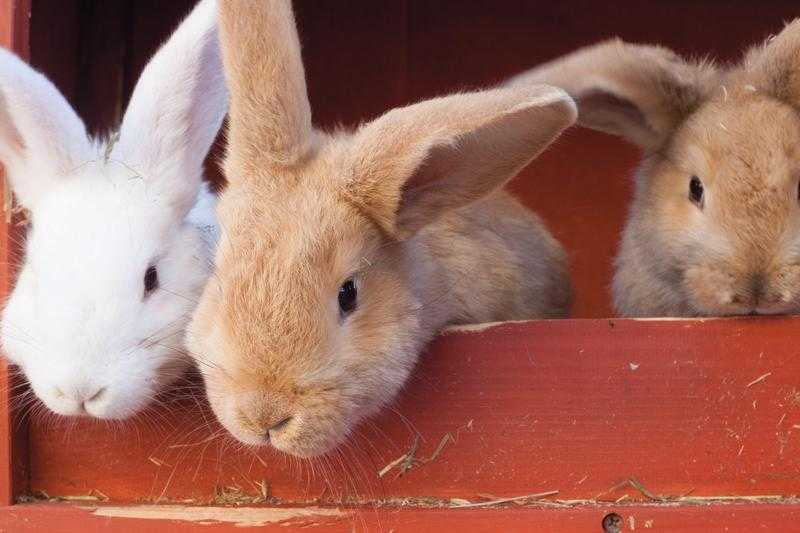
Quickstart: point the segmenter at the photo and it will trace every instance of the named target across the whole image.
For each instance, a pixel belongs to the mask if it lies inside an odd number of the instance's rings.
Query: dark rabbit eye
[[[354,311],[357,305],[357,289],[354,281],[351,277],[343,283],[339,290],[338,297],[338,301],[341,313],[344,317]]]
[[[689,197],[691,201],[699,207],[703,206],[704,189],[703,185],[700,179],[696,176],[692,176],[690,180],[689,189]]]
[[[145,296],[147,296],[159,287],[159,283],[157,270],[155,266],[150,266],[146,271],[144,278],[144,286]]]

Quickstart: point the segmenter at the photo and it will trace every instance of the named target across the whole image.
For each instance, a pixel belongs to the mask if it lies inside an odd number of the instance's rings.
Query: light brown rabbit
[[[435,99],[390,112],[356,130],[329,134],[313,129],[294,18],[289,1],[221,1],[221,35],[224,63],[232,95],[228,152],[223,166],[230,185],[222,196],[219,210],[222,232],[216,263],[217,273],[207,287],[189,330],[188,343],[202,370],[210,402],[221,423],[242,443],[268,445],[297,456],[319,456],[341,443],[358,422],[392,399],[406,380],[423,346],[446,324],[565,316],[570,294],[565,254],[540,221],[500,188],[573,122],[577,112],[569,95],[549,86],[490,90]]]
[[[689,62],[663,48],[608,41],[581,50],[512,79],[507,85],[516,87],[545,82],[562,86],[578,101],[580,125],[622,136],[642,149],[645,155],[637,174],[635,194],[616,263],[613,291],[616,310],[624,316],[686,316],[794,313],[800,309],[800,117],[800,20],[793,21],[776,37],[750,50],[742,62],[725,69],[706,62]]]

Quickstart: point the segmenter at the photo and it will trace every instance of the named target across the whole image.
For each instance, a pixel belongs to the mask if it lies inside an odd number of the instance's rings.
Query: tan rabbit
[[[683,316],[792,313],[800,310],[800,214],[798,182],[800,171],[800,20],[796,20],[764,45],[751,49],[741,63],[724,69],[707,62],[688,62],[667,49],[612,41],[586,48],[512,79],[507,85],[516,87],[545,82],[562,86],[578,101],[580,125],[622,136],[643,149],[643,160],[637,174],[635,196],[617,260],[613,288],[615,307],[623,316]]]
[[[570,293],[565,255],[540,221],[500,188],[560,134],[577,117],[573,101],[563,91],[547,86],[490,90],[435,99],[390,112],[352,132],[324,133],[313,129],[294,18],[289,1],[229,0],[221,3],[221,37],[225,68],[232,92],[229,141],[224,167],[230,185],[220,201],[221,239],[216,260],[217,273],[207,287],[189,330],[188,343],[202,369],[210,402],[221,423],[245,444],[268,445],[297,456],[319,456],[342,442],[358,422],[392,399],[406,380],[422,348],[442,326],[454,323],[565,316]]]

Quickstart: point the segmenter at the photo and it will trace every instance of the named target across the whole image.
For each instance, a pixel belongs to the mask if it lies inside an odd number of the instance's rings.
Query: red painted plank
[[[173,510],[161,508],[96,509],[60,504],[36,504],[0,508],[0,533],[52,533],[135,532],[144,533],[201,531],[209,533],[246,531],[245,525],[259,525],[259,531],[289,532],[293,531],[340,532],[382,531],[387,532],[439,533],[446,528],[456,528],[463,533],[486,532],[513,532],[603,533],[602,521],[610,513],[616,513],[621,520],[621,531],[692,532],[725,531],[731,533],[751,533],[755,531],[779,531],[789,533],[800,531],[800,505],[735,504],[706,506],[597,506],[570,508],[425,509],[412,508],[293,510],[284,508],[278,512],[311,514],[272,522],[258,522],[266,518],[278,519],[273,510],[253,508],[234,508],[209,510],[200,508]],[[120,518],[119,513],[152,518]],[[339,512],[339,516],[324,516],[324,512]],[[177,514],[183,515],[183,520],[174,519]],[[112,519],[102,513],[116,515]]]
[[[0,504],[11,504],[17,496],[27,488],[27,425],[18,423],[10,407],[11,402],[11,392],[17,389],[19,382],[4,360],[0,357]],[[30,0],[0,0],[0,46],[11,49],[25,59],[29,56],[29,38]],[[18,243],[19,234],[10,215],[1,210],[0,215],[0,296],[3,300],[10,290],[15,273],[16,258],[19,252]],[[6,191],[3,187],[0,191],[0,205],[6,205],[5,199]],[[0,163],[0,179],[3,173],[2,167]]]
[[[259,494],[262,481],[283,502],[350,499],[369,500],[412,497],[473,498],[482,493],[507,496],[557,490],[561,499],[647,499],[631,486],[613,488],[632,476],[657,495],[792,495],[800,493],[800,359],[796,339],[800,318],[740,319],[699,321],[572,320],[502,324],[481,332],[448,334],[438,339],[427,353],[398,405],[365,427],[340,454],[310,463],[241,447],[222,437],[214,439],[217,424],[206,420],[194,404],[178,402],[171,410],[152,411],[134,423],[117,427],[89,421],[35,420],[32,429],[32,487],[52,495],[81,495],[96,491],[116,500],[192,499],[197,502],[213,501],[216,487],[234,486],[249,494]],[[437,458],[398,477],[396,468],[380,479],[376,473],[411,447],[416,430],[421,438],[416,457],[429,458],[445,436],[451,435]]]
[[[31,0],[0,0],[0,45],[10,49],[25,59],[29,57],[30,50],[29,45],[29,36],[31,5]]]

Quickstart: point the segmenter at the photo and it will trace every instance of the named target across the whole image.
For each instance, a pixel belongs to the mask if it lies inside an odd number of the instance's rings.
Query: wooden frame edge
[[[20,495],[25,492],[28,484],[28,463],[27,428],[22,420],[18,420],[12,407],[12,398],[20,382],[5,359],[0,359],[0,470],[0,503],[7,505],[13,504]],[[0,44],[27,60],[30,55],[30,42],[29,35],[32,0],[0,0]],[[5,298],[11,290],[16,269],[15,264],[17,237],[12,215],[8,210],[11,205],[8,188],[4,186],[0,192],[2,205],[6,206],[0,224],[0,265],[0,296]]]

